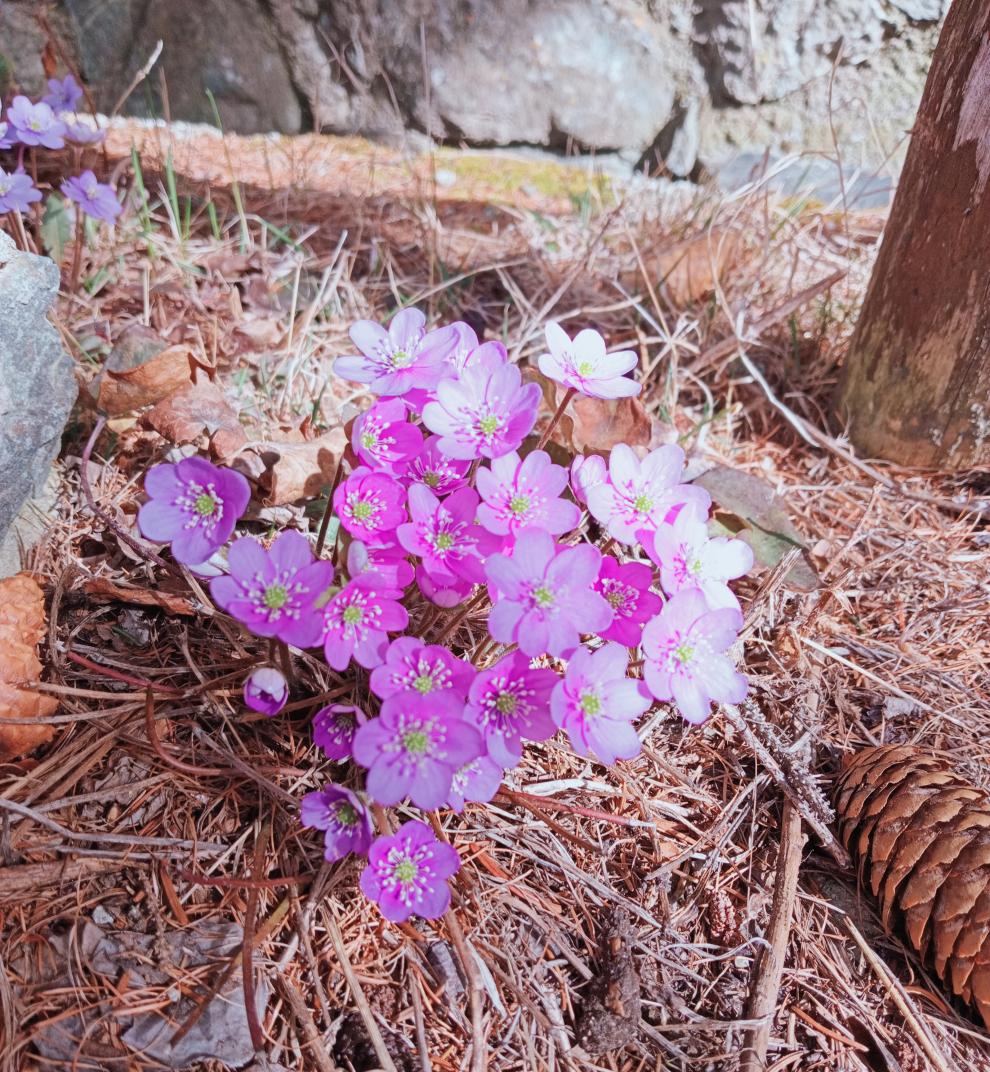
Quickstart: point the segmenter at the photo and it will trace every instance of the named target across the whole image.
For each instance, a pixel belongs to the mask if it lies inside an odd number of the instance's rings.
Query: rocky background
[[[0,49],[17,83],[32,93],[43,83],[41,10],[72,51],[101,111],[110,111],[161,40],[164,52],[150,75],[129,99],[125,112],[210,122],[213,112],[206,91],[212,91],[226,127],[239,132],[319,130],[393,138],[416,132],[475,146],[525,146],[581,152],[619,151],[631,163],[662,165],[676,176],[698,175],[700,165],[716,171],[732,156],[834,148],[829,121],[830,88],[835,136],[850,167],[884,165],[910,127],[947,0],[295,0],[4,0],[0,5]]]

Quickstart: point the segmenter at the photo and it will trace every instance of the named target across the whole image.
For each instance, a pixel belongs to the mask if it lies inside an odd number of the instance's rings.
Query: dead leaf
[[[699,301],[714,290],[716,280],[726,274],[736,262],[740,248],[739,232],[728,229],[713,229],[650,252],[644,252],[644,262],[653,279],[663,281],[675,304],[681,306]],[[640,276],[638,285],[643,284]]]
[[[186,597],[160,589],[152,590],[119,585],[103,577],[94,577],[85,581],[82,589],[96,600],[118,602],[143,606],[155,606],[178,615],[193,616],[204,610]]]
[[[758,562],[767,566],[774,566],[790,551],[797,547],[804,557],[794,565],[785,579],[785,584],[802,591],[811,592],[819,587],[818,575],[810,562],[804,540],[789,518],[784,501],[766,481],[741,471],[717,465],[694,479],[694,483],[708,491],[716,505],[715,520],[727,534],[738,536],[750,545]]]
[[[625,443],[631,446],[645,446],[650,443],[652,432],[652,421],[637,396],[610,400],[574,395],[560,424],[567,422],[565,433],[574,452],[599,451],[608,451],[618,443]]]
[[[270,506],[277,506],[317,497],[333,479],[339,459],[347,445],[347,438],[343,428],[337,428],[317,438],[304,443],[272,443],[258,444],[253,448],[266,465],[259,481],[265,493],[264,504]]]
[[[54,727],[41,721],[53,715],[58,706],[57,699],[25,687],[38,680],[43,669],[35,650],[46,632],[43,591],[27,573],[20,573],[0,581],[0,719],[23,720],[17,725],[0,723],[0,761],[11,759],[29,752],[50,740],[54,734]]]
[[[162,339],[149,329],[136,325],[125,332],[109,356],[99,378],[98,405],[103,412],[113,417],[156,403],[177,391],[190,381],[198,363],[192,349],[184,343],[168,347]]]
[[[190,383],[169,397],[163,400],[142,418],[142,423],[157,432],[170,442],[177,445],[197,442],[204,435],[209,437],[212,454],[218,462],[226,463],[247,443],[248,437],[238,419],[237,413],[227,400],[222,389],[203,375],[199,375],[195,383]]]

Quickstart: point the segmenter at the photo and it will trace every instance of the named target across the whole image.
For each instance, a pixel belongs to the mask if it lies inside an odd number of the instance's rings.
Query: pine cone
[[[859,865],[860,880],[879,898],[884,927],[902,926],[907,938],[947,988],[977,1011],[990,1029],[990,797],[955,774],[944,760],[918,752],[914,746],[892,745],[864,749],[848,759],[836,784],[835,797],[841,839]]]

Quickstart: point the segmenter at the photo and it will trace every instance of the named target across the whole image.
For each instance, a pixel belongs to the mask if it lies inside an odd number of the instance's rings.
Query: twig
[[[162,693],[175,696],[183,696],[183,690],[168,686],[156,684],[145,679],[125,674],[99,664],[71,650],[66,652],[66,658],[71,661],[102,676],[141,688],[149,690],[153,689]]]
[[[123,93],[115,103],[109,114],[112,119],[117,114],[140,83],[147,77],[163,50],[163,40],[158,40],[152,52],[146,62],[137,72]]]
[[[748,1019],[761,1021],[760,1026],[748,1028],[744,1036],[739,1072],[760,1072],[764,1069],[774,1010],[776,1009],[797,891],[798,875],[805,842],[800,814],[790,799],[786,799],[783,806],[783,831],[776,866],[771,914],[767,935],[768,946],[762,949],[755,964],[746,1015]]]
[[[220,768],[200,767],[192,764],[188,764],[169,755],[164,749],[158,736],[155,724],[155,714],[153,693],[150,687],[146,691],[145,708],[145,721],[146,733],[150,744],[158,757],[167,765],[181,772],[198,777],[206,777],[217,776],[230,773],[230,768]]]
[[[242,974],[246,1016],[253,1047],[256,1054],[263,1053],[265,1041],[264,1032],[258,1016],[253,961],[254,936],[259,896],[258,886],[252,886],[248,893],[243,929],[242,958]],[[263,825],[256,843],[252,870],[254,878],[262,878],[261,872],[264,868],[266,851],[271,831],[271,821],[267,820]]]
[[[302,995],[286,974],[282,973],[279,979],[286,997],[303,1035],[302,1050],[309,1053],[316,1068],[321,1072],[338,1072],[338,1068],[327,1053],[325,1046],[311,1014]]]
[[[474,959],[455,911],[451,908],[444,916],[451,939],[461,961],[468,983],[472,1033],[471,1072],[486,1072],[488,1066],[482,1007],[483,985]]]
[[[536,449],[543,449],[551,437],[564,413],[568,404],[576,392],[576,388],[569,387],[565,393],[550,421],[540,438]]]

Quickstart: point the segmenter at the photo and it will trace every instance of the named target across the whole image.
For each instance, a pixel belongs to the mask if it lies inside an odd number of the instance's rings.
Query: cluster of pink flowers
[[[59,150],[70,144],[80,148],[100,142],[106,134],[83,123],[76,112],[84,92],[71,74],[62,79],[49,79],[47,93],[37,102],[18,94],[0,114],[0,151],[7,150],[13,162],[6,169],[0,165],[0,215],[14,211],[24,212],[44,196],[25,169],[25,155],[42,149]],[[86,215],[111,224],[121,212],[114,188],[98,181],[91,170],[84,170],[80,174],[68,177],[60,185],[60,192]]]
[[[481,343],[465,323],[428,331],[422,313],[406,308],[386,328],[363,320],[350,333],[359,354],[337,358],[334,371],[378,396],[353,424],[351,447],[331,504],[340,528],[334,560],[316,559],[305,536],[284,531],[267,548],[248,534],[234,540],[210,589],[216,604],[256,634],[300,648],[322,647],[328,666],[343,675],[353,663],[369,672],[363,706],[330,705],[314,716],[313,739],[332,763],[352,762],[365,771],[362,790],[333,783],[303,799],[302,821],[323,831],[327,859],[367,852],[361,886],[391,921],[440,915],[450,902],[448,880],[460,864],[456,852],[418,820],[389,833],[379,812],[379,837],[374,837],[370,801],[382,808],[409,804],[424,811],[491,800],[507,770],[520,762],[525,741],[545,741],[562,730],[576,753],[607,763],[634,757],[641,749],[636,723],[656,701],[673,703],[689,723],[702,723],[715,703],[739,703],[747,688],[729,653],[744,622],[729,583],[752,567],[751,549],[740,540],[708,536],[708,493],[685,481],[682,449],[667,444],[641,457],[628,446],[574,459],[569,469],[554,463],[534,437],[542,395],[496,341]],[[139,521],[147,538],[171,542],[174,558],[195,567],[225,546],[248,503],[249,487],[240,474],[192,458],[150,470]],[[575,392],[607,400],[639,393],[633,352],[608,353],[602,335],[587,328],[571,340],[559,325],[549,324],[539,370],[565,388],[562,404]],[[456,620],[468,600],[489,601],[488,636],[472,655],[432,641],[416,623],[438,619],[435,639],[457,635]],[[247,679],[244,698],[252,709],[275,715],[287,701],[288,686],[274,667],[259,667]]]

